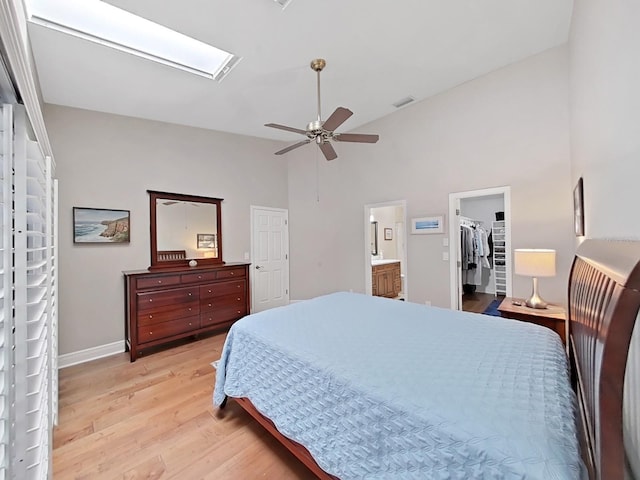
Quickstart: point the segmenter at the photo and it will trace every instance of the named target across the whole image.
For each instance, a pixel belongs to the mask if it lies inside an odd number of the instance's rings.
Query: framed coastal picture
[[[582,177],[580,177],[576,186],[573,193],[574,199],[574,228],[576,236],[584,236],[585,232],[584,221],[584,210],[583,187],[583,181]]]
[[[217,245],[216,234],[197,234],[197,249],[206,248],[215,248]]]
[[[436,215],[438,216],[433,216],[416,218],[412,218],[411,223],[411,234],[439,234],[444,233],[444,215]]]
[[[119,210],[96,208],[91,208],[73,207],[73,213],[74,243],[128,243],[130,240],[130,210]]]

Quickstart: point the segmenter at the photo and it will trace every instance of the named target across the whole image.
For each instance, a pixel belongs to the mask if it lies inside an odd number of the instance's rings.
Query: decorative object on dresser
[[[73,207],[73,213],[74,243],[130,243],[130,210],[118,210],[98,208],[89,208]]]
[[[374,260],[372,264],[372,295],[393,298],[397,297],[401,290],[401,265],[399,260]]]
[[[131,361],[135,361],[143,350],[164,344],[174,340],[228,327],[237,320],[250,312],[250,304],[248,263],[225,263],[222,258],[221,206],[222,199],[154,191],[150,191],[150,242],[151,264],[148,270],[124,271],[126,312],[125,330],[126,334],[126,345],[130,352]]]
[[[558,333],[564,344],[566,344],[566,312],[563,306],[548,304],[546,309],[534,309],[530,308],[525,305],[525,300],[508,297],[505,297],[497,308],[501,317],[523,321],[544,326]]]
[[[556,254],[555,250],[547,249],[516,249],[514,252],[514,261],[515,273],[518,275],[529,276],[533,277],[532,295],[525,301],[527,307],[541,309],[547,308],[547,303],[540,296],[538,292],[538,277],[551,277],[556,275],[556,271],[555,260]]]

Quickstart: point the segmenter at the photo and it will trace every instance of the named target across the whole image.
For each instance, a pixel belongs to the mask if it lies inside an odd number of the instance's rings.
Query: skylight
[[[163,26],[98,0],[28,0],[28,8],[29,20],[33,23],[125,52],[195,74],[220,81],[240,59],[232,54],[182,34]]]

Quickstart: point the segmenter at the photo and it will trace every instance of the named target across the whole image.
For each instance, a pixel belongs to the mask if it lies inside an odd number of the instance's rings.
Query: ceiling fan
[[[301,146],[308,144],[312,141],[315,141],[327,160],[337,159],[337,155],[330,141],[335,141],[365,143],[376,143],[380,136],[373,134],[341,134],[334,131],[341,125],[354,113],[348,109],[343,107],[339,107],[323,122],[321,118],[320,85],[320,73],[326,65],[325,59],[313,59],[310,64],[311,69],[317,73],[317,99],[318,113],[317,120],[310,122],[304,130],[272,123],[265,124],[265,126],[298,133],[308,138],[274,153],[277,155],[281,155]]]

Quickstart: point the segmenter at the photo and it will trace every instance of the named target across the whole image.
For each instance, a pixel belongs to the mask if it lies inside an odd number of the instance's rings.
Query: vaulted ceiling
[[[309,67],[309,61],[320,56],[328,61],[322,75],[322,109],[324,118],[340,105],[351,109],[355,114],[342,126],[341,131],[358,130],[360,126],[398,110],[392,104],[410,95],[419,101],[491,71],[567,42],[573,0],[332,0],[292,0],[285,10],[272,0],[108,0],[109,3],[240,56],[242,60],[221,83],[181,71],[30,23],[28,27],[44,102],[279,140],[298,140],[296,134],[263,127],[265,123],[274,122],[304,129],[307,123],[316,119],[316,75]]]

